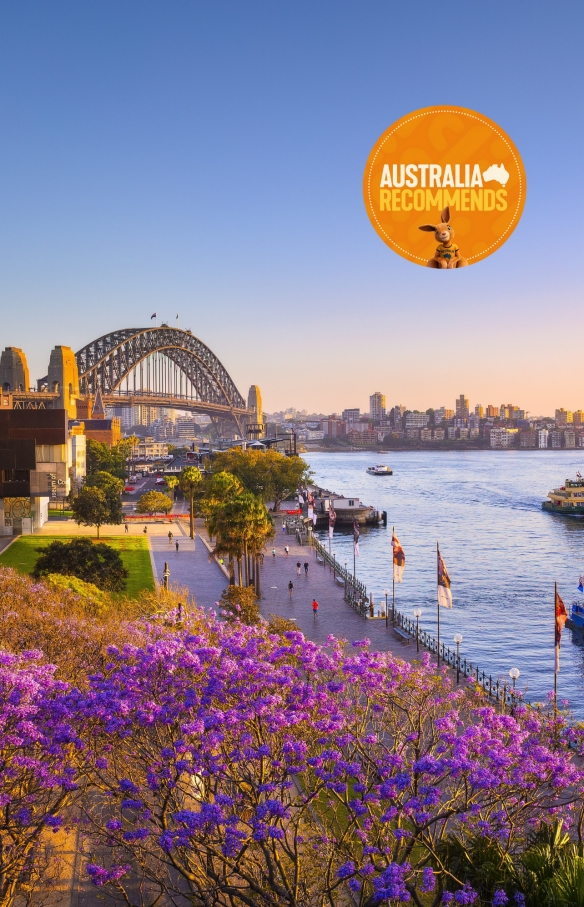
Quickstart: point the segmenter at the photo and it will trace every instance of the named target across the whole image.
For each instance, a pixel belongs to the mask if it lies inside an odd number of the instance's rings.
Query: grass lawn
[[[111,537],[102,537],[100,541],[119,551],[124,565],[129,572],[124,595],[130,598],[138,598],[142,590],[154,590],[154,581],[147,539],[141,538]],[[31,574],[39,554],[36,549],[45,547],[53,541],[69,542],[72,537],[59,536],[55,537],[30,535],[19,537],[5,552],[0,555],[0,566],[11,567],[24,574]],[[97,538],[91,540],[97,543]]]

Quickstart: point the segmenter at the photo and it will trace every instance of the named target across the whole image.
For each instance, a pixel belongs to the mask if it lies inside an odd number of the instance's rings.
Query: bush
[[[228,621],[238,620],[247,625],[257,625],[260,620],[260,613],[256,594],[253,587],[249,587],[229,586],[223,593],[220,602],[222,608]]]
[[[106,612],[111,601],[107,593],[99,589],[95,584],[81,580],[75,576],[52,573],[44,576],[44,579],[51,589],[69,590],[82,598],[87,603],[87,613],[97,616]]]
[[[77,577],[85,582],[92,583],[100,589],[112,592],[124,591],[126,580],[129,574],[118,552],[103,543],[94,544],[89,538],[76,538],[67,543],[56,541],[52,543],[45,549],[39,548],[40,556],[37,561],[33,573],[36,578],[52,574],[68,575]]]

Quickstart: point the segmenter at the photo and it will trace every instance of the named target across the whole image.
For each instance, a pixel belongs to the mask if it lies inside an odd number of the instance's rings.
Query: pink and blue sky
[[[194,332],[217,353],[244,394],[251,382],[261,385],[267,411],[290,406],[325,412],[355,405],[367,410],[369,394],[376,390],[413,408],[448,405],[463,391],[473,404],[513,402],[536,414],[584,407],[581,343],[584,325],[583,122],[582,118],[584,7],[573,2],[496,2],[464,4],[369,2],[154,2],[150,0],[86,0],[78,2],[11,0],[0,3],[0,344],[23,347],[34,378],[45,375],[51,346],[60,343],[76,348],[115,328],[148,325],[153,312]],[[486,261],[460,271],[440,273],[412,265],[383,245],[368,222],[361,195],[362,171],[374,141],[396,119],[418,107],[448,103],[477,109],[499,123],[517,144],[527,169],[528,191],[523,220],[505,247]]]

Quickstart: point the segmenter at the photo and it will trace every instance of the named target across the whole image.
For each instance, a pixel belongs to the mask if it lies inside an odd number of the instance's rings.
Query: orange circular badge
[[[455,268],[476,263],[489,256],[504,244],[518,224],[525,202],[526,180],[524,167],[516,147],[507,134],[489,118],[466,108],[447,106],[424,108],[411,113],[396,122],[378,139],[369,156],[365,170],[363,186],[365,205],[373,227],[386,244],[403,257],[417,264],[435,268]]]

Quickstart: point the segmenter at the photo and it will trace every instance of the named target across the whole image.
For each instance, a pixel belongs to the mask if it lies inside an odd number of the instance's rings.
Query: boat
[[[393,474],[391,468],[385,465],[378,465],[376,466],[371,466],[367,468],[366,472],[371,475],[384,476]]]
[[[584,516],[584,478],[578,473],[576,479],[566,479],[565,484],[548,493],[548,500],[542,502],[542,509],[547,511],[564,515],[580,517]]]
[[[584,632],[584,603],[576,601],[572,605],[570,616],[566,622],[567,625],[570,629]]]

